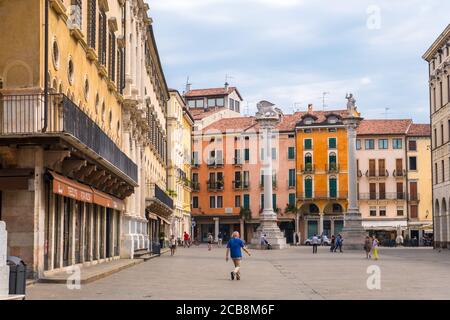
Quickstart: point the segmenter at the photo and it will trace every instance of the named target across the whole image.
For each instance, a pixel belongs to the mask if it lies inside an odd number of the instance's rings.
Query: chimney
[[[308,113],[312,113],[313,111],[313,104],[308,104]]]
[[[225,82],[225,86],[224,86],[226,94],[227,92],[228,94],[229,83],[227,82]]]

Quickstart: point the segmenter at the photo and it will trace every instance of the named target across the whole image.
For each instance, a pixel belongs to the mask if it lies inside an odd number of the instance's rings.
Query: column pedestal
[[[343,248],[351,250],[362,250],[364,246],[365,239],[368,234],[362,226],[362,218],[360,212],[348,212],[345,217],[344,224],[341,234],[343,237]]]

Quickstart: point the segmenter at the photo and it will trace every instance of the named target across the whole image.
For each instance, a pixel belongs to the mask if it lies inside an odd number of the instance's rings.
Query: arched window
[[[73,84],[74,78],[74,65],[71,57],[69,57],[68,66],[67,73],[68,71],[68,80],[71,85]]]
[[[335,152],[330,152],[329,155],[328,163],[329,165],[329,171],[335,171],[337,168],[337,157]]]

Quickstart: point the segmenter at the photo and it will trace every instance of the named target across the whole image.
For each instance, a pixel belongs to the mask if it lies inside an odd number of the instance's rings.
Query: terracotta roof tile
[[[220,88],[216,88],[198,89],[194,89],[187,92],[185,94],[186,97],[196,97],[213,96],[226,95],[231,93],[236,90],[237,92],[237,87],[228,87],[228,90],[225,90],[225,86]]]
[[[412,124],[409,129],[408,131],[408,135],[411,136],[418,136],[431,137],[431,128],[429,124]]]
[[[388,135],[397,135],[406,134],[408,130],[412,123],[412,119],[391,119],[385,120],[378,119],[374,120],[362,120],[357,130],[357,135],[377,135],[381,134]]]

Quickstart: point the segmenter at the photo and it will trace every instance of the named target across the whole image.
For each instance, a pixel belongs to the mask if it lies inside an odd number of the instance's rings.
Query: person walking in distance
[[[232,235],[232,238],[228,241],[227,245],[226,256],[227,263],[230,255],[234,265],[235,269],[231,273],[231,280],[240,280],[240,268],[242,257],[242,251],[243,249],[250,257],[251,255],[245,245],[244,241],[240,239],[239,232],[235,231]]]
[[[331,238],[330,248],[330,252],[333,252],[335,248],[336,239],[334,235],[332,235]]]
[[[214,241],[212,233],[208,233],[208,250],[211,251],[213,242],[213,239]]]
[[[367,236],[365,240],[364,247],[364,249],[366,253],[366,258],[369,259],[371,258],[372,242],[369,236]]]
[[[223,236],[221,232],[219,232],[218,235],[218,247],[222,247]]]
[[[170,246],[171,256],[174,256],[176,249],[177,242],[174,235],[171,235],[170,241],[169,241]]]
[[[190,238],[189,234],[185,231],[183,237],[183,241],[184,239],[183,244],[184,248],[186,248],[186,245],[189,249],[190,245]]]
[[[343,240],[341,235],[339,233],[338,236],[336,238],[336,245],[334,249],[334,252],[336,252],[338,248],[342,254],[343,250],[342,252],[342,246]]]
[[[313,254],[316,254],[317,252],[317,248],[319,243],[319,239],[317,235],[315,233],[312,238]]]
[[[378,260],[379,241],[378,240],[375,236],[373,236],[372,245],[373,258],[374,260]]]

